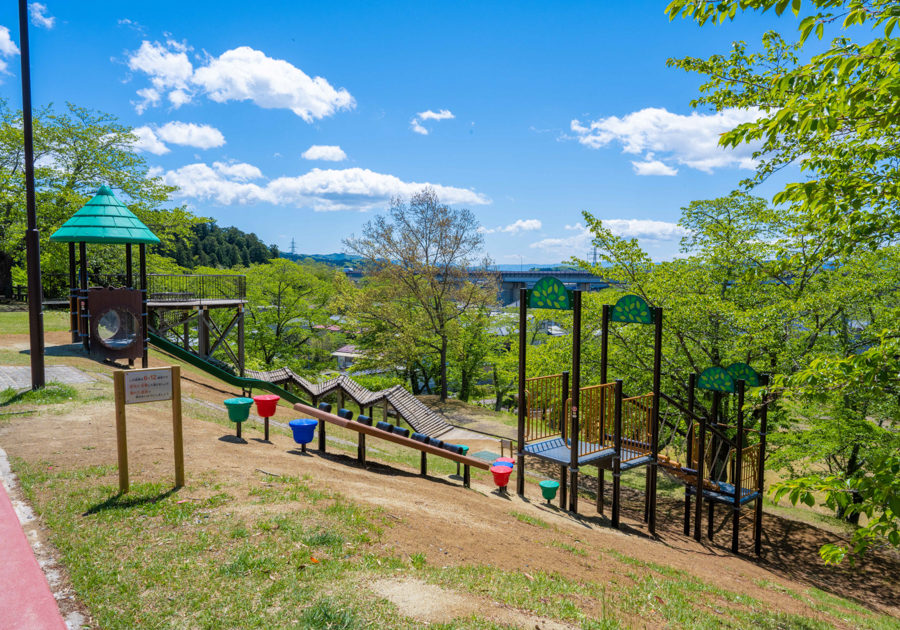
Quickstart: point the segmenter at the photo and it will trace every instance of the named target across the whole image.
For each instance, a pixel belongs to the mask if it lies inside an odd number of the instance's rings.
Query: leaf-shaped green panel
[[[724,369],[720,367],[711,367],[704,370],[701,374],[697,386],[701,389],[730,393],[734,393],[736,390],[734,380],[730,374]]]
[[[753,387],[757,387],[760,385],[759,376],[752,367],[745,363],[736,362],[727,367],[727,371],[735,381],[740,380],[744,380],[747,386]]]
[[[571,310],[571,305],[568,292],[562,282],[556,278],[551,276],[546,276],[538,281],[529,293],[528,307],[531,308],[555,309],[560,310]]]
[[[645,300],[636,295],[625,295],[617,301],[612,310],[611,317],[611,321],[615,322],[653,324],[653,312],[647,304]]]

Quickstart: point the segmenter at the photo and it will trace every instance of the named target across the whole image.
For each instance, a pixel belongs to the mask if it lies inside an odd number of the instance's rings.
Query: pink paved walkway
[[[22,529],[18,518],[4,487],[0,483],[0,627],[4,630],[66,630],[66,626],[60,615],[57,604]]]

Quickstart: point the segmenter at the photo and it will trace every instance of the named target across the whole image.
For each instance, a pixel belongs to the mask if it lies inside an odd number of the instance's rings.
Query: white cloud
[[[156,90],[148,87],[137,91],[138,96],[140,96],[142,100],[138,103],[132,102],[135,107],[136,111],[140,116],[147,108],[158,105],[161,99],[160,93]]]
[[[180,187],[177,197],[209,201],[223,205],[249,205],[264,203],[302,208],[310,207],[317,211],[348,210],[367,210],[386,206],[392,197],[408,197],[428,186],[433,187],[442,202],[450,204],[483,205],[491,203],[490,198],[466,189],[427,183],[405,182],[394,176],[376,173],[366,169],[354,168],[338,170],[314,169],[297,177],[281,177],[263,184],[249,183],[244,180],[262,178],[262,173],[250,164],[230,165],[215,162],[212,167],[198,163],[165,172],[162,176],[164,183]]]
[[[756,167],[751,155],[758,145],[742,145],[734,149],[725,149],[718,146],[719,136],[740,124],[755,120],[764,114],[758,108],[746,109],[729,108],[713,114],[701,114],[694,112],[688,116],[678,115],[659,108],[647,108],[619,118],[614,116],[597,120],[586,126],[574,119],[571,123],[571,128],[580,143],[595,149],[617,142],[621,144],[625,153],[638,154],[646,152],[664,153],[667,160],[695,169],[710,173],[716,168],[735,167],[752,170]],[[642,162],[632,162],[639,175],[673,175],[673,168],[650,155]]]
[[[144,151],[158,155],[169,153],[170,149],[164,144],[167,143],[204,149],[219,147],[226,143],[223,134],[217,129],[211,126],[173,121],[159,127],[144,126],[134,129],[133,133],[140,139],[132,146],[139,151]]]
[[[158,128],[156,132],[160,139],[166,142],[183,146],[188,146],[203,149],[208,149],[221,146],[226,143],[223,134],[217,129],[209,125],[172,121]]]
[[[29,4],[29,12],[31,16],[31,20],[32,24],[40,28],[52,29],[55,26],[56,18],[49,15],[46,5],[35,2]]]
[[[4,26],[0,26],[0,57],[11,57],[19,54],[19,50],[16,45],[11,39],[9,29]],[[4,59],[0,58],[0,75],[4,74],[8,74],[8,64]]]
[[[649,161],[641,162],[631,161],[636,174],[644,176],[673,176],[677,175],[678,170],[669,166],[658,160],[647,159]],[[648,153],[648,157],[652,155]]]
[[[417,113],[415,117],[411,120],[410,127],[414,132],[424,135],[428,135],[431,131],[422,125],[422,121],[431,120],[438,121],[452,119],[456,117],[448,110],[442,109],[437,112],[430,110],[423,112]]]
[[[542,227],[542,221],[535,219],[522,220],[520,219],[504,227],[498,227],[493,229],[479,228],[480,232],[488,234],[499,232],[515,235],[521,232],[534,231],[539,231]]]
[[[138,141],[133,144],[134,149],[140,152],[148,152],[157,155],[163,155],[171,151],[164,143],[160,141],[153,129],[148,126],[143,126],[133,129],[132,133],[138,137]]]
[[[449,119],[454,119],[455,117],[449,110],[441,109],[437,113],[430,110],[418,113],[417,116],[420,120],[433,120],[437,121]]]
[[[237,180],[244,181],[251,179],[258,179],[263,177],[261,170],[255,166],[245,163],[230,163],[214,162],[213,167],[224,176]]]
[[[629,219],[603,219],[603,226],[611,231],[614,235],[625,238],[635,238],[647,243],[657,243],[661,241],[675,241],[687,235],[688,231],[675,223],[651,220]],[[538,249],[564,257],[575,256],[582,256],[592,245],[593,235],[591,231],[580,223],[573,225],[566,225],[564,229],[576,232],[573,236],[561,238],[548,238],[530,244],[531,248]]]
[[[144,33],[144,28],[141,24],[126,18],[117,20],[118,25],[127,27],[131,28],[140,33]]]
[[[345,88],[336,89],[324,78],[310,76],[286,61],[268,57],[262,52],[246,46],[226,51],[220,57],[208,56],[195,68],[187,53],[193,49],[185,43],[167,39],[165,43],[143,41],[139,49],[128,54],[128,66],[131,70],[148,75],[157,99],[149,99],[143,94],[143,100],[135,105],[139,113],[158,103],[163,92],[175,109],[190,102],[196,94],[204,94],[211,100],[222,103],[233,101],[251,101],[260,107],[270,109],[289,109],[305,121],[310,122],[355,107],[355,100]]]
[[[346,153],[338,146],[316,145],[312,145],[308,150],[301,154],[304,159],[309,160],[336,161],[342,161],[347,158]]]

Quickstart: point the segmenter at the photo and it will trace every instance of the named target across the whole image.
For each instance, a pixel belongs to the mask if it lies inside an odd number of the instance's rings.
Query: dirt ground
[[[421,477],[416,469],[379,463],[377,453],[370,454],[368,467],[362,468],[353,457],[338,452],[302,454],[290,438],[276,433],[267,443],[258,431],[247,432],[248,439],[238,442],[227,427],[191,416],[199,402],[184,406],[185,464],[189,479],[210,470],[227,480],[249,480],[258,468],[275,474],[310,475],[315,483],[340,492],[357,502],[383,507],[397,522],[383,535],[384,552],[407,556],[423,552],[431,565],[488,564],[500,570],[546,571],[581,581],[623,580],[623,568],[609,552],[619,552],[637,560],[678,568],[720,588],[753,596],[780,611],[817,617],[806,602],[764,586],[766,580],[798,592],[811,586],[893,616],[900,616],[900,559],[895,555],[872,553],[853,569],[848,564],[835,568],[825,566],[816,550],[837,536],[814,526],[767,514],[764,519],[762,558],[752,556],[752,523],[744,520],[740,556],[729,553],[731,533],[730,509],[718,508],[715,540],[698,542],[683,535],[683,500],[660,499],[657,536],[651,537],[642,521],[643,494],[623,487],[622,531],[612,529],[607,518],[598,515],[591,499],[580,499],[580,517],[543,502],[535,479],[529,478],[525,498],[499,494],[486,476],[475,480],[470,491],[456,477]],[[17,418],[0,425],[0,444],[11,456],[67,469],[117,463],[113,403],[104,401],[79,411]],[[128,408],[129,465],[133,479],[158,479],[172,475],[173,451],[169,403],[152,403]],[[183,372],[183,397],[214,404],[239,393],[206,376]],[[53,349],[56,362],[74,365],[110,374],[113,368]],[[27,346],[26,336],[0,336],[0,350]],[[551,544],[562,539],[591,551],[582,557]],[[548,529],[526,523],[509,514],[513,511],[541,519],[552,526]],[[498,450],[497,440],[470,441],[471,450]],[[47,342],[67,343],[66,333],[49,333]],[[284,406],[275,418],[286,421],[293,412]],[[369,446],[387,450],[391,445],[371,439]],[[150,366],[166,364],[154,358]],[[389,600],[390,585],[382,585]]]

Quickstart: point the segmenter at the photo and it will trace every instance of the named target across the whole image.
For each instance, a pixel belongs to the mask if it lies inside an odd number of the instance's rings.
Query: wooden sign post
[[[126,405],[168,400],[172,400],[175,470],[175,487],[184,487],[184,466],[181,397],[180,376],[180,366],[119,371],[114,373],[114,386],[116,410],[116,425],[120,494],[129,492],[129,482],[126,427]]]

